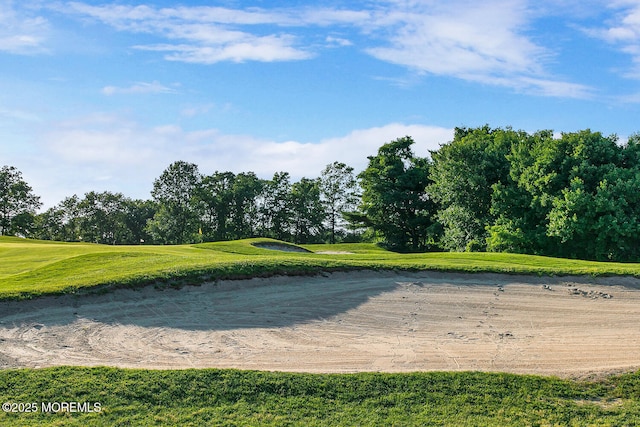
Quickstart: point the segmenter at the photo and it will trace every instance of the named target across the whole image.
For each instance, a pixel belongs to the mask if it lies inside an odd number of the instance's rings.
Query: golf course
[[[640,340],[637,327],[640,321],[640,264],[608,263],[500,253],[395,253],[373,244],[294,245],[268,238],[172,246],[120,246],[56,242],[0,237],[0,399],[4,403],[0,425],[497,425],[636,425],[640,420]],[[83,410],[56,410],[50,402],[77,402]]]

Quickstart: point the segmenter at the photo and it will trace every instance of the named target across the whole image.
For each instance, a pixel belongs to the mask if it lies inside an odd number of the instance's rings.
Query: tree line
[[[150,200],[131,199],[120,193],[90,191],[81,198],[74,195],[41,213],[35,213],[41,206],[39,199],[14,167],[5,166],[0,171],[0,235],[18,235],[37,239],[63,241],[80,241],[107,244],[176,244],[237,239],[261,236],[302,243],[336,242],[348,239],[350,231],[340,213],[355,209],[358,199],[358,187],[352,168],[340,162],[334,162],[324,169],[320,178],[313,179],[305,178],[293,183],[288,172],[276,172],[271,180],[259,179],[254,172],[243,173],[221,172],[205,175],[200,172],[197,165],[183,161],[175,161],[154,182]]]
[[[271,180],[260,179],[253,173],[216,172],[211,175],[202,175],[195,164],[179,161],[170,165],[154,182],[150,200],[132,200],[119,193],[101,192],[69,197],[44,212],[35,214],[41,203],[15,168],[4,166],[0,171],[0,234],[12,234],[43,239],[118,244],[175,244],[263,236],[300,243],[352,241],[377,241],[396,251],[426,251],[431,250],[512,252],[597,260],[640,261],[640,135],[633,135],[622,145],[616,137],[586,130],[556,136],[549,129],[533,133],[486,126],[474,128],[456,128],[453,140],[430,152],[430,157],[419,157],[412,151],[413,140],[409,135],[382,145],[375,156],[370,156],[367,168],[356,176],[351,167],[337,161],[327,166],[317,179],[304,178],[292,183],[288,172],[276,172]]]

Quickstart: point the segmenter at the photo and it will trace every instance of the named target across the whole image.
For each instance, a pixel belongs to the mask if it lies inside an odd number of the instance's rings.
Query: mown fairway
[[[211,280],[282,274],[311,274],[323,271],[357,269],[390,269],[489,272],[560,275],[573,274],[607,275],[612,274],[640,275],[640,264],[604,263],[513,254],[491,253],[446,253],[400,254],[387,251],[370,244],[306,245],[307,253],[285,252],[255,247],[254,243],[278,243],[267,239],[261,239],[174,246],[111,246],[80,243],[65,243],[38,241],[1,237],[0,242],[0,298],[21,298],[45,294],[71,292],[100,285],[113,286],[138,286],[154,283],[177,285],[195,284]],[[318,254],[324,251],[341,252],[340,254]]]

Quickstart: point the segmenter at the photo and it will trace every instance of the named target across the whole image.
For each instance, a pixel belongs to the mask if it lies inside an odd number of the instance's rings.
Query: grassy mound
[[[372,244],[300,245],[306,252],[290,252],[267,249],[263,246],[294,246],[271,239],[249,239],[236,241],[174,246],[112,246],[81,243],[46,242],[2,237],[0,241],[0,298],[22,298],[46,294],[67,293],[98,286],[102,287],[139,286],[161,282],[174,285],[195,284],[211,280],[285,274],[313,274],[325,271],[360,269],[389,269],[473,272],[496,272],[517,274],[580,275],[629,275],[640,276],[640,264],[606,263],[502,253],[444,253],[402,254],[386,251]],[[317,253],[323,251],[340,252],[339,256]]]

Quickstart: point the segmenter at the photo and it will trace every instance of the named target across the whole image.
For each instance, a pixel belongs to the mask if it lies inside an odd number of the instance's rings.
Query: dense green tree
[[[231,239],[237,239],[255,237],[258,226],[258,198],[262,192],[264,185],[264,181],[258,178],[252,171],[248,173],[240,173],[236,175],[232,188],[233,198],[231,205]]]
[[[441,205],[437,216],[444,227],[443,245],[446,249],[459,251],[470,250],[484,250],[486,246],[487,231],[486,227],[494,221],[491,211],[492,201],[492,185],[499,183],[506,183],[509,178],[509,163],[506,158],[512,144],[526,137],[525,132],[517,132],[510,129],[493,129],[486,126],[472,129],[464,128],[456,128],[453,141],[441,146],[439,150],[430,152],[434,163],[431,169],[431,178],[434,183],[429,186],[428,193]]]
[[[145,231],[147,222],[155,212],[154,204],[150,201],[134,200],[124,197],[121,193],[101,192],[89,192],[81,199],[76,196],[68,197],[55,206],[36,216],[37,230],[33,237],[46,240],[71,241],[83,241],[106,244],[130,244],[151,243],[151,238]]]
[[[22,177],[22,173],[13,166],[3,166],[0,170],[0,235],[20,235],[27,236],[32,233],[34,226],[34,218],[36,211],[41,205],[39,197],[34,194],[32,189]]]
[[[292,185],[288,199],[289,199],[291,219],[291,235],[295,243],[309,243],[318,242],[322,234],[325,215],[324,207],[321,201],[319,179],[313,179],[303,178]]]
[[[379,148],[377,155],[368,157],[369,161],[368,167],[358,175],[363,192],[360,207],[360,221],[380,234],[387,245],[395,250],[408,251],[418,251],[427,249],[434,241],[438,225],[434,218],[436,206],[424,189],[430,184],[429,174],[430,164],[428,159],[416,157],[411,148],[415,140],[407,136],[387,143]],[[350,215],[351,220],[358,219],[358,216]]]
[[[511,145],[511,152],[505,156],[509,162],[509,178],[492,185],[491,204],[490,212],[494,223],[487,223],[487,251],[503,251],[534,254],[549,254],[555,250],[557,239],[549,236],[547,232],[550,201],[549,195],[544,191],[544,185],[540,187],[541,191],[532,191],[530,167],[542,158],[548,155],[544,147],[553,144],[553,132],[548,130],[537,132],[532,135],[524,135]]]
[[[579,258],[607,260],[624,260],[637,259],[637,219],[640,209],[636,196],[640,183],[639,179],[637,137],[632,137],[625,147],[618,144],[616,135],[606,137],[598,132],[584,131],[563,134],[555,139],[550,131],[539,132],[533,135],[525,142],[514,145],[509,155],[511,184],[494,186],[492,213],[496,220],[488,226],[489,233],[488,244],[489,249]]]
[[[201,212],[201,230],[204,235],[204,240],[227,240],[231,238],[231,216],[232,206],[234,199],[234,185],[236,177],[232,172],[216,172],[214,174],[204,177],[197,190],[197,196]]]
[[[157,208],[156,203],[151,200],[127,199],[124,208],[124,223],[126,227],[126,244],[154,244],[152,236],[147,232],[147,224],[155,215]]]
[[[343,218],[343,213],[355,211],[359,198],[357,193],[358,187],[353,168],[341,162],[335,162],[326,166],[322,172],[319,185],[321,198],[324,207],[327,227],[330,233],[329,243],[336,243],[336,233],[344,229],[345,222]]]
[[[199,221],[195,195],[202,179],[196,164],[178,161],[171,164],[154,182],[151,194],[158,208],[153,218],[149,221],[147,229],[155,241],[165,244],[180,244],[192,242],[198,239]]]
[[[79,204],[81,199],[76,195],[67,197],[56,205],[48,209],[44,212],[36,216],[36,238],[45,240],[68,241],[81,241]]]
[[[568,188],[561,189],[561,194],[553,199],[552,208],[549,214],[549,235],[559,237],[561,243],[560,250],[562,256],[602,260],[614,260],[621,261],[638,260],[640,253],[640,170],[636,168],[611,167],[611,163],[606,167],[600,168],[608,171],[600,178],[596,188],[590,188],[583,177],[574,176]],[[593,164],[586,170],[597,175]],[[588,177],[594,179],[593,174]]]
[[[289,172],[279,172],[274,174],[272,179],[264,182],[260,199],[259,212],[259,231],[263,236],[275,238],[281,240],[287,240],[290,238],[291,218],[291,208],[289,198],[291,187]]]
[[[85,196],[78,205],[80,218],[79,223],[80,233],[83,241],[105,244],[117,244],[130,243],[130,238],[125,220],[128,200],[120,193],[103,192],[99,193],[92,191],[85,194]]]

